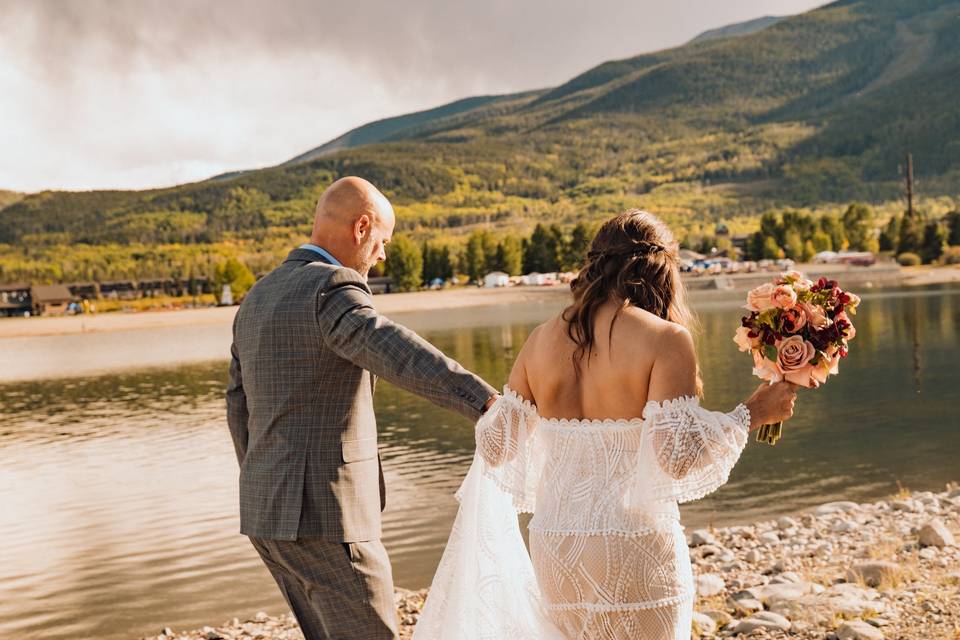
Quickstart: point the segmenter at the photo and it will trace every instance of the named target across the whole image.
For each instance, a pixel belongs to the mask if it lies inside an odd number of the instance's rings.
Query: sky
[[[466,96],[513,92],[554,86],[604,61],[680,45],[705,30],[766,15],[792,15],[822,5],[822,0],[512,0],[45,0],[0,0],[0,189],[31,192],[47,189],[137,189],[185,183],[228,171],[276,165],[366,122],[435,106]]]

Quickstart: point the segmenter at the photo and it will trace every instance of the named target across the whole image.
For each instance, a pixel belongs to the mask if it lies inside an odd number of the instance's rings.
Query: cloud
[[[428,107],[469,95],[515,91],[555,85],[602,61],[679,44],[702,30],[762,15],[799,12],[820,3],[809,0],[676,1],[666,6],[658,2],[523,0],[473,2],[456,0],[315,2],[304,0],[146,0],[134,1],[80,0],[0,0],[0,123],[0,145],[0,189],[140,187],[179,183],[224,171],[278,163],[370,120]]]

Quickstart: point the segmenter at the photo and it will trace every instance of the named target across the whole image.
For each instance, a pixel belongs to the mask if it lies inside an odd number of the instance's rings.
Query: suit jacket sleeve
[[[231,347],[231,360],[229,368],[229,378],[226,395],[227,411],[227,420],[238,461],[242,464],[246,452],[248,439],[248,422],[249,414],[243,384],[239,357],[235,340]]]
[[[362,277],[353,270],[342,268],[335,271],[318,295],[317,318],[326,346],[339,356],[409,391],[474,420],[480,416],[488,399],[497,393],[492,387],[441,352],[412,331],[385,318],[373,308],[371,293]]]

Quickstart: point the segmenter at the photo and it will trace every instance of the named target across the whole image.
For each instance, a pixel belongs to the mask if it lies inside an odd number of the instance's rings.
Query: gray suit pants
[[[286,541],[250,537],[251,542],[270,571],[299,623],[306,640],[395,640],[397,636],[397,621],[391,565],[385,549],[379,540],[349,543],[335,542],[314,538]]]

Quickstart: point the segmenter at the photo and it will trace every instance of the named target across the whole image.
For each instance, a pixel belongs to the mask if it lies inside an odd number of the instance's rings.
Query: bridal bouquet
[[[782,274],[771,283],[764,284],[748,292],[746,308],[750,313],[743,317],[734,339],[741,351],[751,353],[754,361],[753,374],[772,383],[783,380],[813,389],[825,382],[830,375],[838,373],[839,359],[847,357],[849,340],[854,338],[856,331],[849,317],[855,314],[861,298],[839,288],[836,281],[821,278],[815,283],[796,270]],[[781,435],[782,423],[761,426],[756,437],[758,441],[775,444]]]

